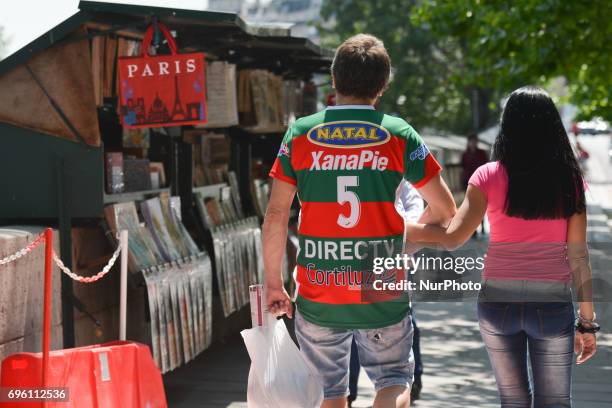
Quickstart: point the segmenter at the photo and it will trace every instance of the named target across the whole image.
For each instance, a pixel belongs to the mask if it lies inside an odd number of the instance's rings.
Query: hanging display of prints
[[[113,232],[123,229],[128,229],[130,233],[128,256],[130,268],[134,273],[142,272],[147,292],[150,319],[151,349],[155,361],[163,374],[191,360],[209,346],[212,340],[212,263],[207,253],[200,251],[189,235],[181,221],[177,216],[180,211],[180,202],[165,195],[140,203],[147,227],[141,226],[135,203],[131,202],[110,205],[105,208],[107,223]]]
[[[196,193],[196,206],[200,214],[200,218],[205,228],[210,231],[213,243],[213,252],[217,282],[224,316],[226,317],[249,303],[249,285],[263,282],[263,270],[261,238],[261,231],[257,217],[241,218],[242,210],[238,207],[236,199],[233,195],[231,186],[221,187],[219,197],[210,197],[200,192]]]
[[[157,27],[166,39],[171,52],[169,55],[150,55],[149,50],[154,32],[154,25],[149,26],[143,39],[142,55],[137,57],[118,57],[119,94],[120,92],[119,115],[122,125],[126,128],[139,128],[203,124],[207,123],[205,68],[204,53],[177,53],[177,45],[168,28],[163,23],[157,23]]]

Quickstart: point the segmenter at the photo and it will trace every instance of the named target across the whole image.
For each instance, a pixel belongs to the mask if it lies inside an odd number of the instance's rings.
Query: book
[[[258,216],[262,219],[266,213],[270,190],[267,180],[257,178],[252,180],[251,187],[251,192],[252,194],[254,207]]]
[[[244,218],[244,214],[242,206],[242,202],[240,194],[238,182],[236,174],[234,171],[228,171],[227,176],[228,174],[228,182],[231,189],[231,194],[234,207],[237,214],[240,219]]]
[[[208,123],[204,125],[198,125],[195,127],[228,127],[238,124],[238,117],[236,71],[236,66],[225,61],[210,61],[206,67],[206,95],[207,103]]]
[[[177,227],[180,238],[182,240],[187,251],[187,256],[192,256],[197,255],[201,252],[197,245],[187,230],[181,219],[181,201],[179,196],[173,196],[169,198],[169,210],[165,210],[170,212],[172,221]]]
[[[180,222],[173,211],[170,206],[170,196],[166,193],[159,195],[159,199],[162,215],[164,219],[164,223],[171,239],[173,247],[179,252],[179,257],[174,260],[188,257],[190,254],[188,247],[187,249],[188,244],[185,237],[182,234],[179,226]]]
[[[225,223],[225,218],[217,199],[213,197],[207,197],[205,200],[205,205],[208,213],[212,221],[213,226],[220,226]]]
[[[159,188],[163,187],[167,185],[167,183],[164,165],[162,162],[150,162],[149,165],[150,172],[159,174]]]
[[[146,128],[122,128],[122,144],[123,148],[131,148],[148,149],[150,146],[150,129]]]
[[[181,258],[181,253],[175,246],[173,239],[168,229],[159,197],[156,197],[140,203],[141,210],[146,224],[152,235],[159,250],[166,261],[171,261]]]
[[[181,319],[183,330],[183,343],[184,361],[187,362],[191,360],[195,355],[195,346],[194,342],[195,330],[193,319],[191,296],[189,288],[190,275],[189,274],[191,267],[190,263],[186,263],[181,266],[183,273],[179,288],[179,293],[181,312]]]
[[[158,309],[157,291],[155,279],[151,270],[145,270],[143,273],[147,291],[147,295],[150,319],[151,343],[152,354],[158,368],[164,372],[163,367],[163,363],[161,354],[160,337],[160,325]]]
[[[105,218],[110,230],[115,238],[119,230],[127,230],[129,235],[128,244],[128,263],[130,271],[137,272],[158,264],[164,260],[163,256],[158,250],[148,229],[147,229],[140,224],[136,207],[134,202],[126,202],[106,206],[104,210]]]
[[[105,157],[106,193],[111,194],[120,193],[124,191],[124,187],[123,156],[122,152],[109,152],[105,154]]]
[[[231,188],[229,186],[221,188],[221,194],[220,207],[224,215],[225,222],[237,221],[239,218],[235,208],[234,201],[233,203],[231,192]]]
[[[178,291],[179,289],[180,278],[175,264],[171,264],[171,265],[166,272],[168,276],[166,278],[169,286],[170,296],[169,298],[172,317],[172,329],[173,341],[172,345],[174,353],[173,369],[179,366],[183,363],[182,340],[183,335],[180,312],[180,300]]]
[[[202,337],[204,341],[204,348],[208,348],[212,343],[212,325],[213,321],[212,306],[212,266],[211,259],[206,255],[203,256],[203,261],[198,264],[200,280],[200,284],[202,289],[200,293],[202,294],[203,300],[198,306],[200,313],[200,325],[202,332]]]
[[[168,326],[167,314],[167,300],[166,302],[167,292],[163,281],[163,277],[160,271],[160,267],[155,267],[155,277],[157,308],[159,323],[160,355],[162,364],[161,369],[162,373],[168,372],[171,368],[170,357],[170,334]]]
[[[124,181],[124,191],[129,192],[142,191],[151,190],[150,164],[148,159],[139,159],[127,157],[124,157],[123,161]]]

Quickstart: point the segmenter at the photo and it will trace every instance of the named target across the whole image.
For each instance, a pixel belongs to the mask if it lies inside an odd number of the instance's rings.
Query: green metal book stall
[[[328,73],[332,53],[303,38],[292,37],[289,30],[248,25],[235,14],[82,1],[77,13],[0,63],[0,183],[3,193],[0,202],[0,222],[5,225],[18,223],[55,226],[59,229],[61,257],[65,265],[85,273],[100,263],[92,253],[103,259],[117,229],[130,230],[129,264],[134,292],[143,294],[131,308],[134,336],[151,344],[158,365],[164,373],[193,358],[210,344],[212,339],[242,325],[248,299],[248,285],[262,280],[260,225],[269,192],[267,175],[287,125],[297,117],[316,111],[317,89],[312,76]],[[146,28],[155,27],[152,43],[158,54],[167,53],[169,45],[156,26],[168,27],[181,53],[203,52],[206,60],[206,100],[208,124],[127,129],[119,121],[117,61],[121,58],[139,55]],[[71,279],[62,276],[62,311],[64,347],[71,347],[91,341],[75,319],[75,306],[88,316],[97,303],[111,303],[113,287],[73,288]],[[178,113],[189,116],[195,107],[184,103],[176,86],[172,107],[154,103],[143,115],[166,117]],[[102,317],[93,318],[98,327]]]

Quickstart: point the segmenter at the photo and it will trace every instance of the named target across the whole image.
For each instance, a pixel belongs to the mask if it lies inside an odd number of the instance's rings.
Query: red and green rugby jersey
[[[305,319],[320,326],[351,329],[385,327],[401,321],[409,310],[409,302],[405,298],[401,301],[380,297],[363,296],[361,288],[365,274],[364,259],[372,256],[372,250],[384,258],[391,247],[401,245],[405,223],[394,207],[397,188],[403,177],[418,189],[442,169],[416,131],[402,119],[380,113],[368,106],[337,106],[298,120],[286,133],[270,176],[295,185],[301,205],[300,221],[298,229],[300,248],[297,261],[298,309]],[[396,247],[394,253],[402,248]]]

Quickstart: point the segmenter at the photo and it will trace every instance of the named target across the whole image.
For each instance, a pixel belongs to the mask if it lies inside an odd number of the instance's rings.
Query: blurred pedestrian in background
[[[468,182],[473,173],[481,166],[489,161],[487,153],[478,147],[478,135],[472,132],[467,139],[467,147],[462,156],[461,163],[463,172],[462,173],[462,183],[464,188],[467,188]]]
[[[467,136],[467,147],[462,156],[461,164],[462,166],[462,183],[464,190],[467,189],[468,183],[475,171],[481,166],[487,163],[489,160],[488,153],[478,147],[479,138],[475,132]],[[481,231],[484,235],[485,230],[484,223],[484,218],[481,224]],[[477,237],[477,231],[474,231],[473,237]]]
[[[583,171],[587,170],[586,169],[586,163],[590,157],[590,155],[582,146],[576,138],[575,148],[576,150],[576,156],[577,160]]]

